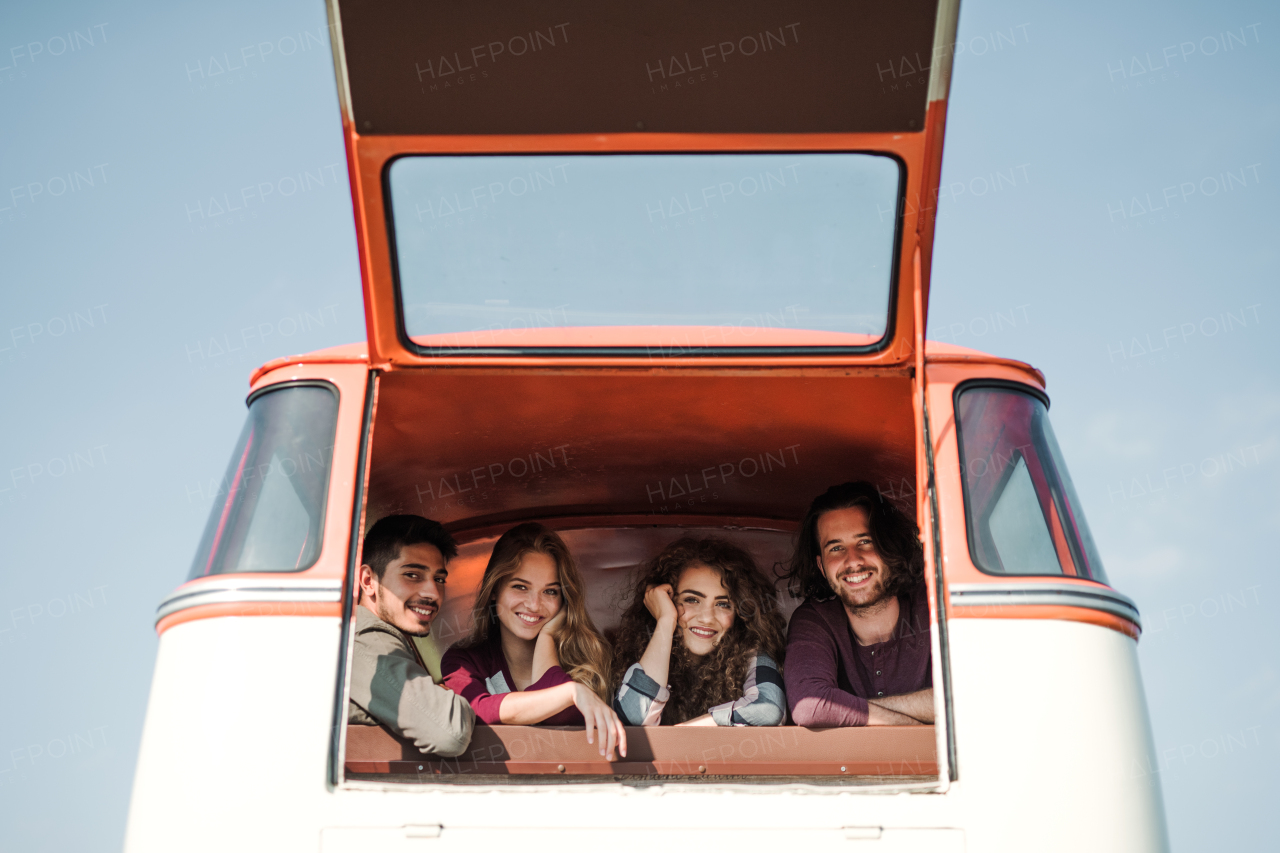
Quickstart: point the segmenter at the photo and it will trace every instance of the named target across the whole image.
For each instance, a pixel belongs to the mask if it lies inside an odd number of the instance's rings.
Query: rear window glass
[[[395,160],[388,175],[399,286],[406,334],[419,346],[449,348],[652,345],[684,348],[789,345],[873,346],[886,335],[892,281],[901,168],[886,155],[846,153],[474,156],[413,156]]]
[[[328,385],[292,385],[257,395],[251,401],[248,417],[219,488],[188,578],[229,573],[300,571],[314,564],[320,555],[327,490],[331,470],[338,401],[336,393]]]
[[[1008,575],[1060,575],[1084,577],[1107,582],[1101,562],[1048,419],[1046,404],[1035,395],[1004,387],[979,387],[964,389],[958,399],[960,453],[971,555],[976,566],[986,573]]]

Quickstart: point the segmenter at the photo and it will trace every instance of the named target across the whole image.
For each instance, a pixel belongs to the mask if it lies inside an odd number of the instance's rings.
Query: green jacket
[[[436,684],[423,664],[412,641],[394,626],[382,620],[363,605],[355,605],[355,641],[353,653],[348,723],[359,725],[381,725],[397,736],[415,744],[421,752],[448,757],[460,756],[469,746],[476,714],[464,698]]]

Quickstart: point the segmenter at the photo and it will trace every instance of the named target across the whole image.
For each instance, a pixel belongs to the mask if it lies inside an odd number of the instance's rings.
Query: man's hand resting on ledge
[[[933,689],[929,688],[911,693],[868,700],[869,706],[868,725],[899,725],[932,724],[935,720]]]

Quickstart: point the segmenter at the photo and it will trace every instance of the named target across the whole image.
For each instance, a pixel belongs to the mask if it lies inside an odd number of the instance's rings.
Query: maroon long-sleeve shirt
[[[442,681],[444,686],[467,699],[479,720],[488,725],[501,725],[499,710],[504,697],[515,690],[515,682],[501,648],[501,640],[494,634],[485,643],[470,649],[450,648],[443,656],[441,662]],[[525,688],[526,692],[554,687],[572,680],[559,666],[552,666],[534,683]],[[585,721],[577,706],[572,706],[542,721],[539,725],[585,725]]]
[[[923,584],[899,597],[899,620],[889,641],[863,646],[856,644],[843,604],[838,599],[821,602],[806,600],[795,612],[790,620],[784,675],[788,704],[794,724],[811,727],[864,726],[868,719],[868,699],[908,693],[932,687],[929,616],[926,590]]]

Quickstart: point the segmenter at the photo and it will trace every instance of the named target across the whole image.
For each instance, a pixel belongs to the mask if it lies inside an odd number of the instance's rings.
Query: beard
[[[872,586],[864,592],[856,592],[847,588],[839,577],[836,581],[833,590],[847,611],[855,615],[867,615],[877,612],[885,607],[893,596],[888,593],[885,571],[877,572]]]
[[[380,600],[377,604],[377,616],[383,621],[394,626],[403,633],[409,636],[423,638],[430,636],[430,622],[424,630],[416,631],[407,630],[398,623],[384,601]],[[418,606],[423,606],[427,602],[413,602]],[[435,614],[438,615],[438,608]],[[405,608],[409,606],[406,603]]]

